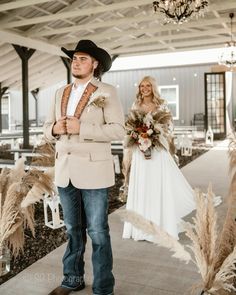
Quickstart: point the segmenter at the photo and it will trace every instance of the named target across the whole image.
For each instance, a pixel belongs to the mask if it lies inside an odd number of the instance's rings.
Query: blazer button
[[[70,152],[66,153],[69,155],[72,153]]]

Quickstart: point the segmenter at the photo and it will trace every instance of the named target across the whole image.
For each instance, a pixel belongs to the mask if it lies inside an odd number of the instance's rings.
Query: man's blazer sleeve
[[[48,141],[50,142],[54,142],[56,139],[52,134],[52,130],[54,125],[56,121],[56,116],[55,112],[56,108],[56,99],[58,91],[57,91],[54,98],[53,99],[51,103],[49,112],[46,120],[43,127],[44,138]]]

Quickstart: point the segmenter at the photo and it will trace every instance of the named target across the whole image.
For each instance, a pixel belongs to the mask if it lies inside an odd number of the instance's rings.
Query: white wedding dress
[[[178,238],[178,234],[181,230],[180,224],[181,218],[185,216],[195,209],[194,192],[173,159],[169,152],[164,149],[152,149],[152,154],[151,159],[145,159],[143,154],[137,147],[133,152],[129,183],[127,204],[126,205],[126,209],[135,211],[147,219],[158,225],[172,236]],[[151,242],[153,241],[153,237],[146,234],[140,230],[136,229],[133,225],[125,221],[123,233],[123,238],[132,238],[135,240],[146,240]]]

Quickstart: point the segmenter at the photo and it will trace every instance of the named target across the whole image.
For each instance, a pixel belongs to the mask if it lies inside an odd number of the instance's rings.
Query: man
[[[56,93],[49,116],[44,125],[44,133],[47,140],[56,142],[55,169],[55,182],[58,188],[68,237],[68,244],[63,259],[63,268],[64,278],[60,286],[53,290],[49,295],[66,295],[73,291],[78,291],[85,288],[84,275],[84,256],[86,240],[86,229],[92,241],[93,285],[93,294],[100,295],[113,295],[114,281],[112,270],[112,252],[109,231],[107,210],[108,206],[108,188],[114,184],[114,170],[110,144],[111,140],[122,140],[124,135],[124,118],[121,106],[114,87],[108,84],[103,83],[96,79],[101,73],[109,70],[111,66],[111,57],[104,49],[100,48],[90,40],[80,40],[74,50],[61,49],[72,59],[71,69],[75,79],[74,83],[61,88]]]

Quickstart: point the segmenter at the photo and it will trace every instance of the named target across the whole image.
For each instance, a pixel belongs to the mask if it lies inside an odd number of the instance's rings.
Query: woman
[[[163,117],[168,118],[161,126],[159,140],[158,144],[151,148],[151,158],[145,157],[146,151],[140,147],[140,140],[132,150],[132,158],[130,170],[127,205],[126,203],[126,209],[135,211],[147,219],[158,225],[171,235],[177,238],[180,230],[178,226],[182,218],[189,213],[195,208],[194,195],[193,191],[176,164],[170,152],[170,140],[172,121],[169,111],[164,100],[160,98],[154,78],[147,76],[142,79],[139,85],[136,102],[133,104],[131,112],[145,114],[149,113],[156,116],[159,114]],[[132,238],[135,240],[144,240],[153,241],[152,237],[137,229],[127,222],[124,223],[123,238]]]

